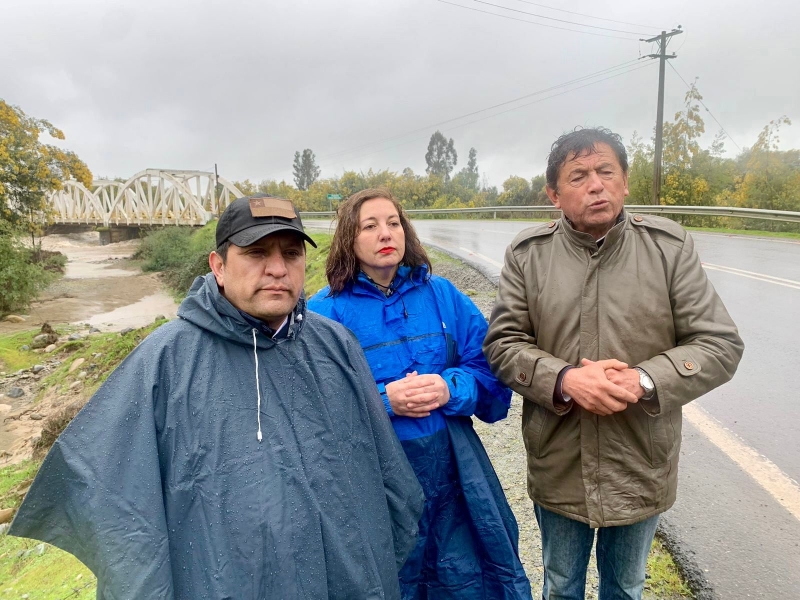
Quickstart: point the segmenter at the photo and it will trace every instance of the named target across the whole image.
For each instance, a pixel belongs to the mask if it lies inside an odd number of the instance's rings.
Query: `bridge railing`
[[[800,223],[800,212],[729,207],[695,206],[630,205],[629,205],[625,207],[628,212],[648,214],[671,214],[745,218],[778,221],[793,223]],[[499,215],[510,215],[522,213],[538,213],[558,215],[562,211],[553,206],[493,206],[489,207],[467,208],[415,209],[405,210],[408,215],[440,215],[487,214],[495,218]],[[335,211],[309,211],[301,212],[301,216],[309,218],[322,217],[335,217]]]

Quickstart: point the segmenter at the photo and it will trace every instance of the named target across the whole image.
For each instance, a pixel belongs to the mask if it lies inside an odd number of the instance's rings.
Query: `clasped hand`
[[[405,378],[390,383],[385,386],[386,392],[391,408],[395,415],[419,418],[429,416],[432,411],[446,404],[450,398],[449,389],[444,379],[439,374],[428,374],[420,375],[415,371],[407,374]]]
[[[636,403],[645,394],[639,383],[639,373],[624,363],[614,359],[603,360],[595,362],[587,359],[581,359],[581,368],[574,368],[567,371],[562,380],[562,392],[571,397],[578,405],[595,414],[604,416],[625,410],[629,403]]]

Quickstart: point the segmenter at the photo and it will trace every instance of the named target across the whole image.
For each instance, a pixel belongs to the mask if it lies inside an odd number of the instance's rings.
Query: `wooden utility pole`
[[[660,35],[649,39],[640,40],[648,43],[657,42],[659,45],[659,53],[648,55],[651,58],[659,58],[660,62],[659,69],[659,80],[655,147],[654,166],[653,189],[653,205],[660,205],[660,195],[662,172],[663,126],[664,84],[666,59],[676,58],[676,54],[666,55],[666,48],[668,39],[675,35],[683,33],[680,26],[670,32],[662,31]]]

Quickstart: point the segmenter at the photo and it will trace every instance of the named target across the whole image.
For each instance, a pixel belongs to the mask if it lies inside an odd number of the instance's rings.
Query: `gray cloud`
[[[222,173],[232,179],[290,178],[293,151],[313,148],[326,177],[350,169],[424,170],[424,152],[432,129],[347,153],[341,153],[621,64],[653,51],[649,45],[633,41],[570,33],[460,9],[432,0],[311,0],[292,2],[102,0],[6,0],[1,27],[5,58],[0,64],[0,97],[64,129],[68,147],[79,153],[97,175],[128,176],[146,167],[211,169],[218,162]],[[629,0],[570,3],[568,10],[668,29],[679,24],[686,30],[669,47],[680,55],[672,64],[689,83],[695,76],[706,103],[740,146],[751,145],[762,126],[783,114],[799,118],[800,79],[794,62],[800,48],[800,40],[792,28],[800,16],[797,3],[775,2],[682,1],[653,6]],[[649,138],[655,121],[657,66],[653,65],[507,113],[466,125],[459,121],[438,127],[455,142],[463,163],[470,145],[477,149],[480,167],[497,186],[511,173],[529,177],[542,172],[550,143],[562,132],[577,125],[604,124],[629,139],[634,130]],[[668,67],[665,112],[668,118],[681,109],[686,87]],[[514,0],[491,0],[497,4],[567,19],[575,18]],[[800,123],[782,132],[783,148],[800,147]],[[708,144],[719,127],[705,114]],[[469,0],[451,1],[482,10],[496,10]],[[593,20],[594,25],[624,28],[628,26]]]

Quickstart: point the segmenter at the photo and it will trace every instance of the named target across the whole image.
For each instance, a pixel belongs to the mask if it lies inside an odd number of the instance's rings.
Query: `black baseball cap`
[[[294,231],[300,234],[304,240],[316,248],[317,246],[313,239],[304,232],[302,222],[293,205],[289,200],[275,197],[267,194],[258,194],[251,196],[239,198],[230,203],[221,216],[216,229],[216,241],[217,247],[228,241],[239,247],[246,247],[266,236],[279,231]]]

